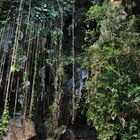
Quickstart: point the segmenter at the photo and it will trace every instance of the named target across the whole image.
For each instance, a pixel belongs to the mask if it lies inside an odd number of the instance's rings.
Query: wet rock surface
[[[59,139],[60,140],[96,140],[96,132],[95,128],[90,125],[84,126],[86,127],[76,128],[77,127],[73,125],[73,126],[67,128],[65,132],[63,133],[62,134]]]

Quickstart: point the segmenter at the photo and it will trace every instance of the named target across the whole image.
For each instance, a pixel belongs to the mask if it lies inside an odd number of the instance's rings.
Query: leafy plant
[[[139,83],[140,55],[140,50],[138,44],[140,40],[139,33],[135,32],[134,27],[135,20],[134,17],[127,17],[127,15],[122,15],[123,7],[121,6],[113,7],[109,4],[105,4],[101,5],[92,6],[87,13],[87,21],[96,20],[98,25],[97,26],[98,31],[99,35],[98,38],[94,44],[90,41],[91,37],[87,36],[91,45],[88,47],[86,47],[86,54],[84,58],[84,65],[90,69],[91,73],[90,78],[86,85],[91,97],[90,100],[90,104],[88,112],[88,117],[93,123],[97,130],[98,134],[98,139],[103,140],[114,139],[112,140],[119,139],[125,140],[134,139],[140,139],[140,121],[139,117],[140,109],[139,99],[140,87]],[[88,30],[87,32],[93,39],[97,32],[92,30]]]
[[[9,120],[9,110],[8,105],[4,110],[2,117],[0,120],[0,136],[1,136],[6,133],[7,129],[7,127]]]

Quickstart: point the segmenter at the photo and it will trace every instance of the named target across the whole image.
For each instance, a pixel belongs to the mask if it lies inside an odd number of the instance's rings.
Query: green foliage
[[[12,72],[19,72],[23,66],[21,66],[25,64],[23,63],[25,63],[27,59],[23,52],[23,49],[20,47],[18,47],[16,53],[16,64],[11,65],[10,70]]]
[[[134,17],[126,17],[126,19],[123,19],[122,14],[122,6],[112,7],[112,5],[103,5],[101,6],[97,5],[90,8],[87,20],[96,20],[99,26],[97,26],[99,35],[97,40],[94,44],[90,41],[91,37],[87,36],[87,40],[89,39],[91,45],[88,47],[86,47],[86,55],[84,58],[85,65],[91,70],[91,74],[90,79],[87,83],[87,87],[91,92],[90,104],[88,112],[88,117],[93,123],[97,130],[98,134],[98,139],[103,140],[116,139],[129,140],[136,139],[140,139],[140,118],[139,120],[140,110],[140,77],[139,73],[140,69],[140,50],[138,44],[140,40],[139,33],[135,32],[134,27],[135,20]],[[97,34],[93,31],[88,30],[87,32],[94,38]]]
[[[95,20],[100,21],[104,19],[104,17],[105,19],[107,15],[106,14],[111,7],[107,4],[102,5],[104,6],[94,5],[96,6],[91,6],[88,12],[87,13],[88,19],[86,20],[90,20],[97,19]]]
[[[47,20],[48,24],[50,24],[50,20],[58,20],[60,17],[59,6],[57,1],[52,1],[44,0],[40,0],[42,1],[38,1],[36,5],[34,7],[32,11],[32,17],[35,19],[40,21],[41,22],[46,22]],[[63,10],[63,14],[67,14],[71,9],[71,2],[72,4],[71,0],[64,0],[66,1],[61,0],[60,2],[59,0],[62,10]]]
[[[2,118],[0,120],[0,136],[1,136],[6,133],[7,129],[7,127],[9,119],[9,110],[8,106],[6,106],[3,113]]]
[[[20,66],[18,65],[12,65],[10,69],[11,72],[19,72],[20,68]]]

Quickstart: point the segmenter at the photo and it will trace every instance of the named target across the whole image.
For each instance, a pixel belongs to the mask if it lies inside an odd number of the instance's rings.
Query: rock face
[[[87,126],[80,128],[76,128],[73,124],[73,126],[67,128],[65,132],[60,136],[59,140],[95,140],[97,139],[96,134],[96,130],[91,125],[87,125]]]
[[[20,117],[19,118],[13,119],[10,120],[8,126],[8,130],[6,136],[3,136],[1,140],[27,140],[35,136],[36,136],[35,126],[33,122],[32,121],[28,119],[24,120]]]

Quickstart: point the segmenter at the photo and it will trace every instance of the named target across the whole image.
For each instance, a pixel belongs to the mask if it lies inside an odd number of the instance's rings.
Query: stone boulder
[[[1,140],[27,140],[35,136],[36,136],[35,125],[30,119],[26,119],[26,120],[21,117],[13,119],[12,119],[9,121],[8,128],[6,135],[1,138]]]

